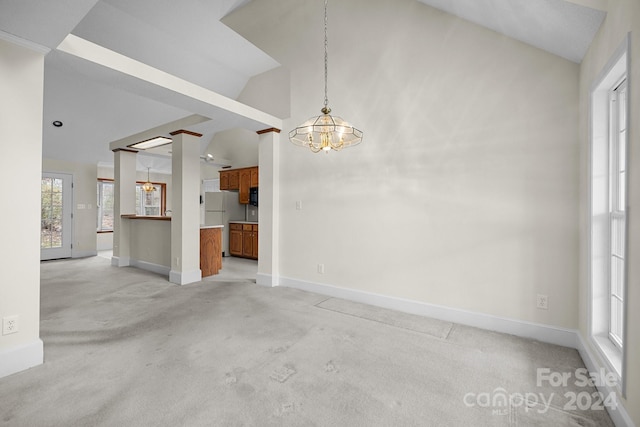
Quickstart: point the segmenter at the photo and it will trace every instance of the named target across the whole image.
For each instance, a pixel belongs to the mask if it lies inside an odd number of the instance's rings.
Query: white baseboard
[[[268,287],[273,287],[278,286],[277,282],[275,281],[273,276],[269,274],[258,273],[256,276],[256,283],[261,286]]]
[[[130,265],[130,258],[128,257],[124,257],[112,256],[111,260],[111,264],[112,266],[121,267],[125,267]]]
[[[557,345],[573,348],[578,350],[589,372],[598,372],[599,365],[582,338],[579,331],[547,325],[479,313],[411,300],[373,293],[284,277],[274,278],[266,274],[260,274],[258,279],[266,283],[275,283],[270,286],[284,286],[361,303],[437,319],[441,320],[536,340]],[[617,427],[636,427],[624,407],[621,403],[616,410],[609,411],[611,418]],[[605,395],[616,390],[608,388],[598,388]]]
[[[189,271],[181,271],[170,270],[169,275],[169,281],[176,284],[183,285],[198,282],[202,280],[202,273],[200,269]]]
[[[589,372],[600,372],[600,370],[604,368],[600,362],[595,358],[593,353],[583,338],[581,332],[576,332],[578,344],[576,348],[585,364],[586,367]],[[617,408],[613,410],[606,408],[612,420],[617,427],[635,427],[635,424],[622,404],[618,404]],[[597,386],[598,391],[604,396],[608,396],[611,393],[617,393],[616,386],[611,387],[606,384],[601,384]]]
[[[38,338],[32,342],[8,349],[0,352],[0,378],[25,370],[43,363],[43,344],[42,340]]]
[[[156,273],[167,276],[169,276],[171,271],[170,267],[139,260],[134,259],[130,259],[129,265],[138,268]]]
[[[394,310],[433,318],[441,320],[537,340],[558,345],[577,348],[577,336],[575,330],[568,329],[530,322],[506,318],[458,309],[406,299],[379,294],[288,278],[280,277],[278,281],[279,285],[312,292],[334,297]]]

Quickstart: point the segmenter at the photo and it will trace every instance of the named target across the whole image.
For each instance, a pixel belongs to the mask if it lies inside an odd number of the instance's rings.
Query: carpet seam
[[[318,308],[336,313],[353,317],[373,322],[380,324],[389,326],[395,328],[413,332],[417,333],[438,339],[444,341],[447,339],[435,335],[400,326],[394,325],[377,320],[371,319],[353,314],[346,313],[332,309],[324,307],[319,306],[322,302],[314,306]],[[331,297],[327,299],[332,299]],[[450,333],[451,327],[449,331]]]

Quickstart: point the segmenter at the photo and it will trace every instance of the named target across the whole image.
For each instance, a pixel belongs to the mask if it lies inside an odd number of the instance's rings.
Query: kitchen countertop
[[[244,221],[240,220],[236,221],[234,220],[230,220],[229,223],[246,224],[258,225],[258,222],[256,221]]]
[[[224,228],[224,225],[200,225],[200,229],[205,229],[220,228]]]
[[[170,221],[172,217],[168,216],[147,216],[132,214],[123,214],[122,213],[121,218],[140,220],[139,219],[149,220]]]

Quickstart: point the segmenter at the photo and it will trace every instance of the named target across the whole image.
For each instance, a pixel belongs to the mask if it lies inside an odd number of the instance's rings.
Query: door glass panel
[[[61,248],[62,244],[62,217],[63,213],[62,202],[62,179],[46,177],[42,179],[41,188],[41,249]]]

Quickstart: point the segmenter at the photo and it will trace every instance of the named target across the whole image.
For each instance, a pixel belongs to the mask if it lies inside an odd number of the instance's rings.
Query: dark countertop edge
[[[144,216],[132,214],[124,214],[120,216],[122,217],[120,218],[132,219],[140,219],[151,220],[166,221],[170,221],[172,217],[168,216]]]

